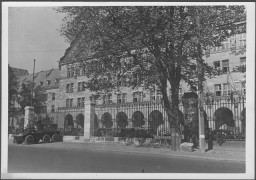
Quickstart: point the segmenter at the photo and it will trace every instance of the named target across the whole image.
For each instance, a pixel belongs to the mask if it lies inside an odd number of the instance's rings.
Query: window
[[[75,84],[71,83],[70,86],[70,92],[73,92],[73,85]]]
[[[78,98],[77,102],[77,106],[80,107],[84,107],[84,103],[85,99],[84,97],[82,98]]]
[[[69,99],[66,99],[66,107],[69,107]]]
[[[55,100],[55,93],[52,93],[52,100]]]
[[[57,85],[59,83],[59,79],[55,79],[55,84]]]
[[[108,102],[109,104],[112,103],[112,94],[108,94]]]
[[[74,83],[70,83],[72,84],[67,84],[66,87],[66,92],[73,92],[73,87]]]
[[[70,86],[70,84],[67,84],[66,87],[66,92],[69,92]]]
[[[81,91],[82,89],[82,82],[78,82],[78,91]]]
[[[76,75],[75,70],[75,68],[74,67],[71,67],[67,68],[67,77],[74,77]]]
[[[122,103],[126,103],[127,95],[126,93],[122,93]]]
[[[103,95],[103,104],[111,104],[112,102],[112,94],[107,94],[109,95]]]
[[[217,96],[221,96],[221,84],[215,84],[214,87],[215,95]]]
[[[126,99],[127,95],[126,93],[119,93],[121,94],[117,94],[117,103],[126,103]]]
[[[82,75],[85,75],[86,71],[84,67],[82,69]]]
[[[44,82],[42,81],[40,81],[40,85],[43,86]]]
[[[226,83],[224,84],[223,85],[223,96],[227,96],[231,95],[231,93],[230,84]]]
[[[66,99],[66,107],[72,107],[73,103],[73,99]]]
[[[155,90],[157,91],[151,91],[150,98],[151,101],[158,101],[162,100],[162,94],[160,90]]]
[[[242,82],[241,86],[242,88],[242,94],[245,95],[246,95],[246,82]]]
[[[67,77],[71,77],[71,68],[67,68]]]
[[[49,86],[51,84],[51,80],[47,80],[47,85]]]
[[[122,101],[121,94],[117,94],[117,103],[121,103]]]
[[[157,90],[157,93],[156,100],[159,101],[162,99],[162,94],[160,90]]]
[[[51,112],[55,112],[55,105],[52,105],[51,108]]]
[[[214,64],[214,68],[218,70],[220,70],[220,61],[215,61]]]
[[[78,91],[85,91],[85,82],[78,82]]]
[[[133,102],[142,102],[143,100],[143,92],[134,92],[133,95]]]
[[[239,47],[242,48],[246,46],[246,35],[247,34],[243,33],[239,35]]]
[[[223,73],[226,74],[229,72],[229,60],[224,60],[223,59],[222,64]]]
[[[240,60],[240,65],[242,66],[246,66],[246,57],[241,57]]]
[[[75,68],[73,66],[71,69],[71,77],[74,77],[75,75]]]
[[[228,42],[227,40],[223,42],[222,45],[222,49],[225,50],[230,48],[230,45],[229,40]]]
[[[70,99],[70,104],[69,104],[71,108],[73,105],[73,99]]]
[[[156,101],[155,91],[151,91],[150,94],[150,100],[152,101]]]

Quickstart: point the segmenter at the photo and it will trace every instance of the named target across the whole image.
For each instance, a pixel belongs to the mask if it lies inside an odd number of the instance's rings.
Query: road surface
[[[137,153],[116,152],[105,150],[99,150],[85,147],[81,149],[71,148],[52,148],[45,146],[42,148],[43,144],[31,145],[18,145],[14,144],[9,146],[8,157],[8,173],[143,173],[141,172],[148,173],[245,173],[245,162],[240,162],[226,161],[202,159],[198,158],[179,157],[162,155]],[[53,142],[50,146],[54,146]]]

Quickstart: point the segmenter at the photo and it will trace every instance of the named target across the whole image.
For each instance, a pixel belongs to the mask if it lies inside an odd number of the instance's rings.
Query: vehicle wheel
[[[34,142],[34,137],[32,135],[28,135],[27,137],[26,135],[25,142],[27,145],[35,143]]]
[[[52,142],[59,142],[59,138],[60,139],[58,134],[54,134],[53,136],[52,134]]]
[[[49,143],[50,141],[50,136],[48,135],[44,135],[42,139],[43,142],[45,143]]]

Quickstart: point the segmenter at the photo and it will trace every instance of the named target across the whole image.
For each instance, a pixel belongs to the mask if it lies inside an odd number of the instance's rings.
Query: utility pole
[[[197,50],[198,55],[197,59],[198,75],[198,95],[199,99],[198,108],[199,128],[199,144],[200,152],[205,152],[205,140],[204,123],[204,112],[202,104],[203,98],[203,76],[204,74],[202,64],[203,61],[202,56],[200,40],[200,20],[198,12],[198,7],[197,9],[197,14],[198,14],[197,18],[198,36]]]
[[[34,64],[33,71],[33,75],[32,86],[31,93],[32,91],[31,98],[31,106],[33,106],[33,102],[34,88],[34,77],[35,65],[35,61],[36,61],[34,58]]]

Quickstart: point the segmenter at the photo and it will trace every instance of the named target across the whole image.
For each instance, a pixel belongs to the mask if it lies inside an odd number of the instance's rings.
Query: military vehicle
[[[45,126],[41,124],[36,124],[38,125],[27,127],[24,130],[24,131],[19,134],[14,136],[14,142],[18,144],[25,142],[25,144],[34,144],[39,143],[40,139],[43,143],[58,142],[59,142],[61,137],[60,131],[56,129],[58,128],[57,127],[53,125],[54,126]]]

